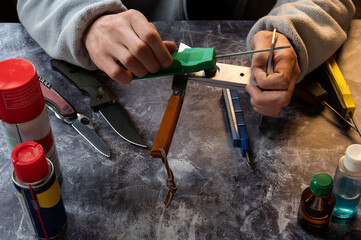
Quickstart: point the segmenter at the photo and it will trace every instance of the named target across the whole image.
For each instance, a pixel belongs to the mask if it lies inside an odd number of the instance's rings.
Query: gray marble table
[[[322,107],[312,107],[295,97],[278,118],[265,118],[263,129],[258,128],[259,115],[253,111],[249,97],[244,91],[240,92],[251,141],[255,171],[249,170],[239,148],[231,146],[230,131],[225,120],[225,110],[221,102],[221,89],[189,82],[182,110],[168,157],[179,188],[170,207],[165,209],[163,204],[167,191],[165,181],[166,173],[161,161],[150,157],[149,150],[136,147],[126,142],[111,130],[100,114],[92,111],[87,103],[89,99],[59,74],[51,70],[48,56],[32,39],[20,24],[0,24],[0,60],[12,58],[23,58],[32,62],[36,67],[39,75],[44,77],[62,94],[71,101],[78,111],[92,119],[98,133],[111,149],[111,158],[106,158],[97,153],[74,129],[49,114],[64,177],[62,195],[69,220],[66,239],[316,239],[320,238],[335,239],[361,239],[360,209],[355,218],[344,221],[333,219],[327,232],[319,236],[310,235],[302,230],[296,221],[301,192],[308,186],[313,174],[322,171],[333,175],[338,160],[351,143],[361,143],[361,139],[356,132],[344,126],[330,110]],[[153,79],[137,80],[127,85],[120,85],[112,81],[104,82],[111,88],[118,100],[128,111],[150,149],[153,143],[171,92],[171,76]],[[246,50],[245,38],[253,22],[241,21],[186,22],[155,23],[164,40],[183,42],[193,47],[215,47],[218,54]],[[0,239],[31,239],[10,177],[12,168],[9,151],[2,136],[0,142]],[[361,28],[361,21],[355,21],[352,26],[354,43],[348,52],[353,58],[340,56],[341,68],[346,76],[357,107],[354,118],[361,126],[361,100],[360,39],[356,30]],[[250,62],[247,56],[222,59],[226,63],[249,66]],[[355,68],[348,69],[348,63],[358,61]]]

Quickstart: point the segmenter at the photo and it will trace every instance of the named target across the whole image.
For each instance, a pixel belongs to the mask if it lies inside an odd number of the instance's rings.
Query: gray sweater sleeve
[[[260,30],[271,30],[276,29],[290,39],[294,45],[298,55],[301,71],[299,80],[322,63],[336,51],[346,39],[346,32],[355,10],[351,0],[278,0],[273,10],[266,16],[262,18],[254,25],[249,34],[247,40],[248,48],[254,34]],[[77,65],[90,69],[96,68],[83,44],[82,37],[88,26],[98,17],[108,13],[117,13],[127,10],[120,0],[55,0],[51,1],[27,0],[18,0],[18,12],[20,20],[30,34],[51,57],[64,60]]]
[[[250,49],[251,40],[254,34],[261,30],[267,30],[271,31],[275,28],[289,39],[293,44],[297,53],[301,72],[297,82],[301,81],[307,73],[312,71],[328,59],[343,43],[347,37],[347,29],[355,12],[355,8],[351,0],[278,0],[272,11],[266,16],[258,20],[251,30],[247,38],[247,45]]]
[[[18,0],[17,8],[20,20],[34,40],[52,57],[58,59],[65,60],[69,62],[93,70],[97,68],[91,60],[87,51],[83,44],[82,37],[88,26],[97,18],[107,13],[117,13],[127,10],[120,0],[115,0],[54,0],[50,1],[28,0]]]

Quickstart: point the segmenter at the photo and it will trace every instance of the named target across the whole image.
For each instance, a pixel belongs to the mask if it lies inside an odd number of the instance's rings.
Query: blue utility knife
[[[238,91],[233,89],[222,89],[222,94],[225,101],[227,112],[228,119],[231,131],[232,137],[233,146],[239,147],[241,148],[242,156],[243,157],[247,158],[247,164],[252,170],[253,168],[251,162],[251,150],[249,142],[249,138],[246,123],[244,118],[239,96]]]

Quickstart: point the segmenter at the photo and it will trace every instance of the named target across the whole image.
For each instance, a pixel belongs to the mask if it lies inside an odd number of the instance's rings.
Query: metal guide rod
[[[352,115],[350,118],[350,120],[354,126],[356,131],[357,131],[361,138],[361,133],[358,128],[355,121],[354,120]]]
[[[264,49],[253,50],[241,52],[226,54],[218,55],[214,56],[214,58],[218,58],[234,56],[240,55],[251,54],[261,52],[271,51],[272,50],[272,48],[268,48]],[[292,47],[289,45],[285,45],[287,46],[283,46],[274,48],[273,49],[274,50],[284,49]]]
[[[347,120],[339,113],[332,107],[326,102],[324,100],[321,104],[329,108],[330,109],[338,116],[346,123],[355,130],[358,131],[356,127],[351,123]]]

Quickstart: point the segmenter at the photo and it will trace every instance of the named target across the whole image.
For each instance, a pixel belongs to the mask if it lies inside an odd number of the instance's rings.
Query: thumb
[[[251,97],[252,98],[253,96],[260,95],[262,92],[257,86],[252,84],[248,84],[246,87],[246,91]]]
[[[178,51],[178,47],[177,46],[174,42],[170,41],[163,41],[163,42],[167,48],[169,52],[172,52],[170,53]]]

